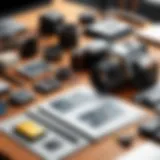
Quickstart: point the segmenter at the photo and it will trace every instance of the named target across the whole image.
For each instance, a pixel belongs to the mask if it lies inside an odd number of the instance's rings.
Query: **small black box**
[[[53,34],[58,33],[58,31],[61,26],[64,22],[64,17],[61,13],[54,11],[46,13],[42,15],[41,16],[39,22],[39,30],[41,34]]]

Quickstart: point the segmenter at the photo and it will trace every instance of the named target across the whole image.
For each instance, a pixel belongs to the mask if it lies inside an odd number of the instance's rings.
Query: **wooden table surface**
[[[133,124],[135,125],[125,127],[117,133],[113,134],[110,136],[105,137],[99,141],[95,142],[87,147],[81,151],[70,156],[65,159],[68,160],[113,160],[117,157],[130,150],[137,146],[141,145],[145,140],[141,138],[137,135],[137,124]],[[58,0],[50,5],[40,8],[28,11],[25,11],[22,13],[14,15],[16,19],[26,25],[30,30],[33,34],[37,30],[38,18],[41,14],[49,10],[57,10],[64,14],[66,18],[66,21],[71,22],[77,23],[78,17],[81,12],[88,10],[93,10],[85,6],[79,5],[63,0]],[[36,99],[33,103],[22,108],[18,108],[10,107],[7,114],[0,118],[0,122],[16,114],[23,113],[29,106],[33,106],[40,103],[46,99],[62,92],[67,89],[80,84],[90,85],[87,73],[75,73],[74,77],[68,82],[63,85],[62,89],[54,93],[47,96],[36,95]],[[31,153],[25,148],[19,144],[15,142],[8,137],[2,133],[0,133],[0,151],[4,151],[6,154],[10,155],[15,160],[39,160],[39,157]],[[134,143],[132,147],[127,149],[122,148],[117,142],[117,136],[123,134],[128,134],[136,134],[135,138]],[[116,94],[125,99],[130,103],[129,100],[135,93],[135,89],[131,89],[129,86],[130,89],[126,88],[124,90],[117,93]],[[42,38],[40,41],[40,47],[42,48],[49,44],[57,43],[57,37],[52,37],[48,38]],[[159,57],[158,53],[160,49],[149,44],[148,43],[150,52],[157,60]],[[70,54],[66,53],[63,58],[62,62],[56,65],[69,65],[69,55]],[[86,37],[82,37],[80,43],[83,44],[91,40]],[[32,82],[25,81],[25,86],[32,90]],[[149,116],[153,114],[145,109],[143,109]],[[137,108],[143,108],[137,105],[136,105]],[[13,89],[18,87],[13,85]],[[22,61],[19,65],[26,62]],[[136,8],[134,3],[134,8]],[[23,77],[21,80],[23,81]],[[68,52],[70,51],[65,51]]]

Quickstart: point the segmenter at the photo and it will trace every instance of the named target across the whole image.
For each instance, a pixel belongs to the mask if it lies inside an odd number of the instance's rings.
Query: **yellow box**
[[[44,135],[45,131],[46,130],[35,122],[30,120],[26,121],[25,121],[21,123],[16,126],[16,132],[21,135],[27,138],[28,139],[33,140],[37,140],[35,139],[39,138]]]

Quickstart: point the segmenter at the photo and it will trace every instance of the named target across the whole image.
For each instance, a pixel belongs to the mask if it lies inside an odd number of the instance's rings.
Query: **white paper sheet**
[[[128,154],[123,156],[116,160],[160,160],[160,145],[155,144],[151,142],[149,142],[145,144],[140,147],[139,147],[132,151]]]

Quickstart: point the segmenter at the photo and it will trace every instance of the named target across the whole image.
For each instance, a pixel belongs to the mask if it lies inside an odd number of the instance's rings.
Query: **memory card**
[[[36,120],[35,120],[24,114],[19,116],[13,117],[11,119],[7,120],[1,124],[0,129],[12,138],[20,143],[21,143],[28,149],[32,152],[38,155],[42,158],[49,160],[56,160],[63,159],[74,151],[75,151],[75,146],[77,145],[74,145],[67,140],[56,132],[54,132],[54,129],[52,130],[48,128],[41,123]],[[40,138],[33,141],[26,140],[26,139],[15,132],[15,127],[19,124],[26,121],[33,121],[40,126],[44,128],[45,132],[45,134]]]

